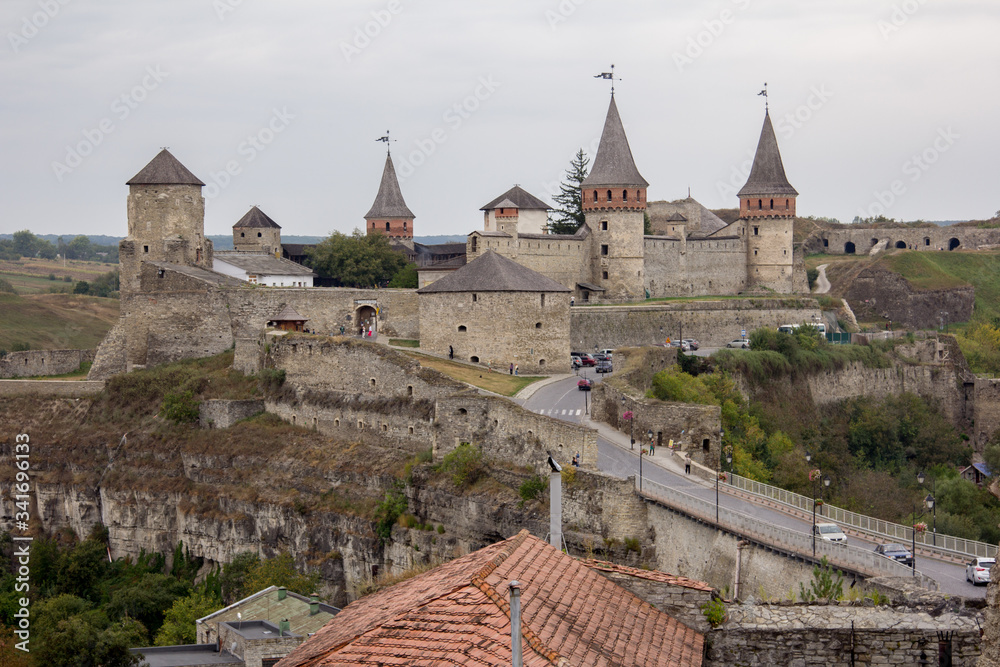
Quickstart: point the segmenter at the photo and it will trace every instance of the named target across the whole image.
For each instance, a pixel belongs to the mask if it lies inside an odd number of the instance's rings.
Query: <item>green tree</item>
[[[28,230],[17,231],[12,235],[13,249],[21,257],[35,257],[37,252],[39,241],[35,235]]]
[[[144,625],[143,642],[148,642],[150,637],[145,635],[145,628],[153,635],[158,631],[163,621],[165,612],[177,599],[187,596],[190,591],[189,585],[168,575],[150,573],[141,576],[135,581],[114,591],[104,609],[111,620],[120,620],[128,618],[136,619]]]
[[[418,272],[416,263],[409,263],[398,271],[393,277],[388,284],[389,288],[418,288]]]
[[[224,566],[220,579],[224,604],[231,604],[249,594],[246,590],[246,581],[250,572],[256,568],[260,561],[259,557],[251,552],[243,552],[234,556],[231,562]]]
[[[84,235],[78,235],[67,244],[65,250],[67,258],[71,259],[86,260],[91,259],[94,255],[94,249],[88,237]]]
[[[261,561],[247,574],[244,584],[246,594],[252,594],[271,586],[282,586],[294,592],[307,595],[314,591],[319,581],[318,575],[311,575],[301,574],[296,570],[294,560],[289,553],[284,552],[275,557]]]
[[[75,294],[80,294],[85,295],[90,292],[90,284],[86,281],[81,280],[76,283],[73,292]]]
[[[549,232],[555,234],[573,234],[585,221],[582,203],[582,197],[581,185],[588,175],[589,158],[581,148],[571,162],[563,181],[560,185],[560,193],[553,197],[556,207],[553,212],[554,219],[548,223]]]
[[[309,264],[320,276],[333,279],[337,286],[352,287],[384,287],[407,264],[404,256],[392,249],[388,238],[381,234],[366,235],[356,228],[351,236],[336,231],[328,238],[308,251],[309,257]]]
[[[58,588],[60,592],[74,595],[87,600],[97,601],[100,596],[97,585],[106,574],[108,569],[106,544],[98,539],[88,538],[72,549],[63,552],[61,556],[57,576]]]
[[[187,644],[194,644],[196,640],[196,632],[195,621],[219,609],[222,605],[222,601],[218,598],[199,591],[194,591],[188,596],[175,600],[164,616],[163,622],[156,634],[155,641],[155,646],[165,646]]]
[[[643,235],[653,235],[653,230],[651,224],[651,220],[649,216],[648,212],[644,211],[643,215],[644,217],[644,228]]]

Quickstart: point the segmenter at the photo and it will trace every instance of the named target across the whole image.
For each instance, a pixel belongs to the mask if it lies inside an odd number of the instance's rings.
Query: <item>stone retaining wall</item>
[[[64,349],[66,350],[33,350],[8,353],[0,359],[0,378],[10,378],[61,375],[77,371],[82,363],[94,361],[95,350]]]

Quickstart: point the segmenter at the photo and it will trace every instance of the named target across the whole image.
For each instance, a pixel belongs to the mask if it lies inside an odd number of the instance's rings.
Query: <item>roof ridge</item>
[[[507,545],[472,577],[471,583],[492,601],[510,619],[510,605],[508,599],[487,582],[486,578],[490,575],[526,541],[530,534],[527,529],[522,529],[517,535],[509,539]],[[551,663],[560,667],[569,664],[568,659],[546,645],[536,633],[529,626],[522,624],[521,635],[525,638],[532,649]]]

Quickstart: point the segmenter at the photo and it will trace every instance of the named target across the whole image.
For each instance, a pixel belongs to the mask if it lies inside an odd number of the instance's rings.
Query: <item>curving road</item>
[[[527,409],[537,413],[581,424],[598,430],[598,468],[603,472],[622,478],[638,474],[639,459],[638,450],[631,448],[629,435],[620,433],[603,423],[591,421],[587,412],[589,393],[577,390],[577,376],[566,376],[538,387],[526,399],[515,399]],[[643,456],[643,477],[715,503],[715,486],[709,482],[683,473],[683,466],[679,458],[674,458],[662,447],[653,458]],[[956,564],[932,559],[917,555],[917,569],[939,582],[941,592],[973,598],[985,598],[986,586],[974,586],[965,580],[965,564]],[[734,509],[783,527],[810,534],[811,522],[777,510],[761,506],[721,492],[720,501],[722,506]],[[850,536],[850,544],[874,549],[876,541]],[[602,377],[589,368],[579,373],[599,383]],[[698,353],[708,354],[707,350]]]

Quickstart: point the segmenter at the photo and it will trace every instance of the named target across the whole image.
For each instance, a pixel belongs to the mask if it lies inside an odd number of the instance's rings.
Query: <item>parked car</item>
[[[738,339],[730,342],[726,344],[726,347],[729,348],[750,349],[750,341],[747,339]]]
[[[595,371],[598,373],[608,373],[613,372],[612,362],[606,359],[598,361]]]
[[[601,353],[597,353],[592,355],[599,364],[603,361],[609,361],[611,356]]]
[[[847,538],[840,527],[836,524],[832,523],[817,523],[814,527],[814,534],[822,540],[847,545]]]
[[[589,354],[581,354],[580,356],[581,362],[583,366],[596,366],[597,362],[593,356]]]
[[[571,356],[571,367],[575,370],[581,368],[582,364],[582,360],[577,356]]]
[[[969,562],[966,569],[966,579],[975,585],[982,583],[987,585],[990,581],[990,570],[995,564],[995,558],[981,557],[976,557]]]
[[[683,342],[687,344],[691,350],[699,350],[700,343],[695,339],[683,339]]]
[[[913,567],[913,555],[905,546],[894,543],[876,545],[875,553],[897,561],[909,566]]]
[[[583,391],[591,391],[592,381],[586,378],[582,378],[577,382],[578,390]]]
[[[602,352],[600,353],[607,355],[608,358],[611,359],[613,355],[614,350],[612,349],[604,349],[599,351]]]

